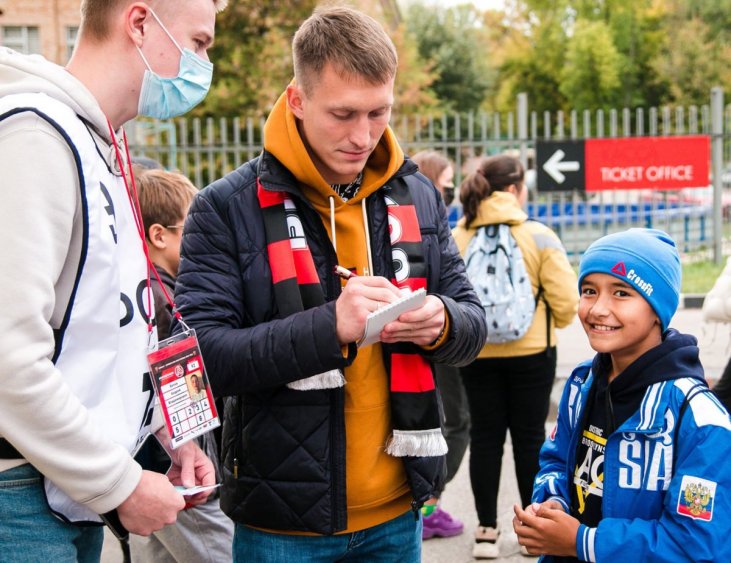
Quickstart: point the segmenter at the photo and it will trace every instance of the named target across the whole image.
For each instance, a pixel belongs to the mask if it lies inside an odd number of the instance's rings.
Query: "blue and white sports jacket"
[[[728,413],[707,388],[702,378],[683,377],[651,384],[647,389],[639,409],[607,438],[604,463],[602,519],[597,528],[580,525],[577,535],[577,555],[581,561],[703,562],[731,562],[731,424]],[[556,500],[569,512],[571,504],[570,490],[575,466],[576,445],[582,432],[582,417],[593,378],[590,361],[578,365],[568,380],[561,399],[556,427],[540,451],[540,469],[534,485],[533,502]],[[688,403],[678,429],[675,424],[687,396]],[[544,556],[542,562],[553,562],[553,556]]]

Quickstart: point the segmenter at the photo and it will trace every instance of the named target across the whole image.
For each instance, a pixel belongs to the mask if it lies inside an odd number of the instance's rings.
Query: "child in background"
[[[580,302],[579,317],[596,354],[593,361],[580,364],[569,377],[560,404],[556,427],[541,449],[539,474],[536,478],[532,504],[523,510],[516,504],[513,525],[521,543],[531,553],[547,554],[543,561],[731,561],[731,463],[731,426],[728,413],[707,388],[695,338],[667,328],[679,302],[681,271],[677,249],[667,233],[648,229],[633,229],[601,238],[589,247],[582,258],[579,271]]]
[[[180,248],[184,219],[197,190],[187,177],[179,173],[156,169],[140,170],[136,178],[141,210],[149,252],[150,259],[155,266],[169,296],[173,298],[175,282],[180,259]],[[151,286],[155,301],[155,315],[158,331],[158,336],[161,341],[170,336],[170,328],[173,316],[171,307],[156,276],[152,274]]]
[[[146,169],[138,167],[135,174],[141,210],[150,259],[155,266],[170,299],[174,297],[175,282],[180,260],[180,249],[184,220],[197,190],[184,174],[157,169]],[[164,563],[218,563],[232,560],[233,523],[220,509],[218,494],[212,494],[206,503],[179,513],[176,524],[164,528],[148,537],[130,536],[130,546],[133,561]],[[155,317],[160,341],[169,337],[173,315],[172,308],[156,276],[152,273],[151,286],[155,303]],[[221,481],[218,448],[212,431],[198,438],[201,447],[215,464],[217,482]]]

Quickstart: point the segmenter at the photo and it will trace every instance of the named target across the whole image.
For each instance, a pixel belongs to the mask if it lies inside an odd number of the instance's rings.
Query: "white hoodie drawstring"
[[[367,254],[368,266],[368,271],[363,274],[367,275],[373,275],[373,266],[371,245],[370,236],[366,204],[366,198],[362,198],[362,210],[363,220],[365,235]]]
[[[331,235],[332,244],[335,251],[337,255],[336,229],[335,218],[334,196],[329,196],[330,217]]]

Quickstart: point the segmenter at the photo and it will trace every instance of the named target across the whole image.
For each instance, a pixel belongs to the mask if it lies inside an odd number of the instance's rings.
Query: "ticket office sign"
[[[538,191],[588,191],[643,189],[668,190],[687,188],[705,188],[709,186],[710,177],[710,137],[706,135],[692,135],[688,136],[611,138],[559,141],[540,141],[536,143],[537,181]]]
[[[644,137],[613,139],[597,139],[587,140],[585,149],[586,191],[596,191],[612,189],[647,189],[666,190],[686,188],[705,188],[709,186],[710,155],[710,137],[706,135],[691,136],[659,137]]]

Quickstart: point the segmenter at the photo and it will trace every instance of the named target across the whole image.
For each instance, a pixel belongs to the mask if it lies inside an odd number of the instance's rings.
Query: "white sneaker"
[[[486,527],[478,526],[475,531],[475,545],[474,543],[472,554],[474,559],[496,559],[500,556],[499,548],[497,544],[500,534],[499,529],[492,527]]]

